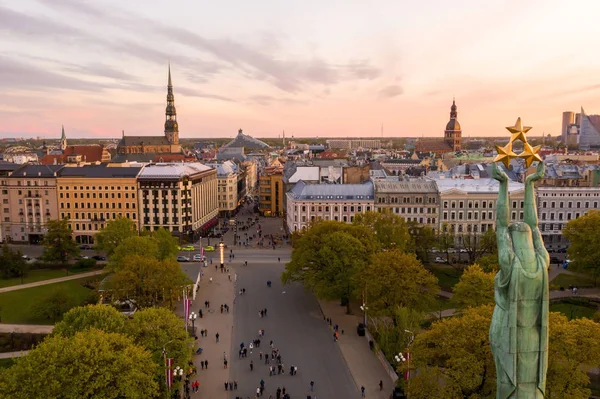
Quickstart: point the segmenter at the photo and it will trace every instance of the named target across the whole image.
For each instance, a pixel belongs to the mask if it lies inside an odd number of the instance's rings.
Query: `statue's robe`
[[[537,265],[534,271],[529,272],[523,269],[520,261],[515,253],[512,264],[508,267],[501,267],[495,278],[495,307],[490,330],[490,341],[495,362],[497,375],[497,399],[519,398],[517,399],[544,399],[548,353],[548,321],[549,301],[548,272],[543,255],[537,252],[535,257]]]

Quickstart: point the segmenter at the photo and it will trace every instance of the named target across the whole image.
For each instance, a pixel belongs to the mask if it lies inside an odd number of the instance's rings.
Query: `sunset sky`
[[[442,136],[454,95],[464,136],[498,136],[521,115],[524,124],[535,127],[529,135],[559,134],[562,111],[585,109],[588,114],[600,113],[599,1],[576,0],[431,0],[427,1],[299,0],[210,1],[202,0],[0,0],[0,137],[59,137],[62,123],[69,137],[120,137],[122,130],[131,135],[161,135],[163,130],[168,63],[170,59],[181,137],[233,137],[239,128],[255,137],[277,137],[284,129],[287,136],[380,136],[382,122],[385,136]]]

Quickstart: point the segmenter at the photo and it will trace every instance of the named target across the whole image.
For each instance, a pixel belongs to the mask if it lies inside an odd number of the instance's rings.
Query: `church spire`
[[[176,114],[176,109],[174,105],[174,98],[172,81],[171,76],[170,62],[169,61],[168,72],[167,101],[166,112],[165,128],[164,132],[166,137],[170,144],[179,144],[178,130],[178,126]]]
[[[67,146],[67,140],[64,128],[64,125],[62,125],[62,132],[60,142],[60,146],[61,150],[65,150]]]
[[[457,117],[457,105],[456,107],[454,96],[453,98],[453,103],[452,103],[450,115],[450,119],[456,119]]]

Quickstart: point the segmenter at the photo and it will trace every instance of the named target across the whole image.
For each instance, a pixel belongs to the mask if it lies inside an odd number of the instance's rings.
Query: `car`
[[[444,258],[440,257],[436,257],[434,261],[436,262],[434,263],[446,263],[446,260]]]
[[[208,246],[204,247],[204,249],[206,252],[210,252],[215,251],[215,248],[212,246]]]
[[[460,249],[459,252],[462,253],[466,253],[469,252],[465,249]]]
[[[106,261],[106,257],[98,255],[95,255],[90,258],[97,260],[98,261]]]
[[[430,249],[430,252],[435,253],[439,252],[437,248],[434,247]]]
[[[177,261],[180,262],[189,262],[190,260],[190,258],[185,256],[177,256]]]
[[[193,245],[189,245],[184,247],[183,247],[179,250],[184,251],[195,251],[195,247]]]
[[[202,262],[206,260],[206,257],[200,254],[195,254],[193,257],[193,261],[198,262]]]
[[[450,248],[446,251],[449,253],[456,253],[456,250],[454,248]]]
[[[94,248],[90,245],[85,244],[78,247],[82,250],[90,250]]]

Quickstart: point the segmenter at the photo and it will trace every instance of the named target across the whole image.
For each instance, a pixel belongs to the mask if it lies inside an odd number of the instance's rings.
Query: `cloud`
[[[89,91],[96,91],[111,87],[105,84],[77,79],[49,71],[45,69],[19,62],[6,56],[0,55],[0,87],[7,89],[35,89],[46,88]]]
[[[14,11],[0,6],[0,30],[12,34],[19,34],[26,37],[39,36],[44,36],[48,38],[67,37],[71,38],[85,36],[79,31],[65,24],[61,24],[54,22],[47,18],[39,18]]]
[[[256,95],[248,97],[247,101],[251,104],[257,104],[263,106],[269,106],[274,103],[284,104],[289,105],[305,105],[309,103],[306,101],[290,98],[278,98],[273,96],[263,95]]]
[[[123,71],[119,70],[107,65],[100,63],[95,63],[97,64],[79,65],[72,64],[65,69],[75,72],[80,73],[87,75],[103,77],[109,78],[121,81],[132,81],[136,80],[136,77]]]
[[[184,87],[179,88],[175,88],[175,94],[181,94],[184,96],[193,97],[208,98],[213,99],[230,102],[235,102],[235,100],[231,98],[219,95],[207,93]]]
[[[401,86],[397,85],[389,85],[379,91],[379,98],[392,98],[403,94],[403,89]]]

